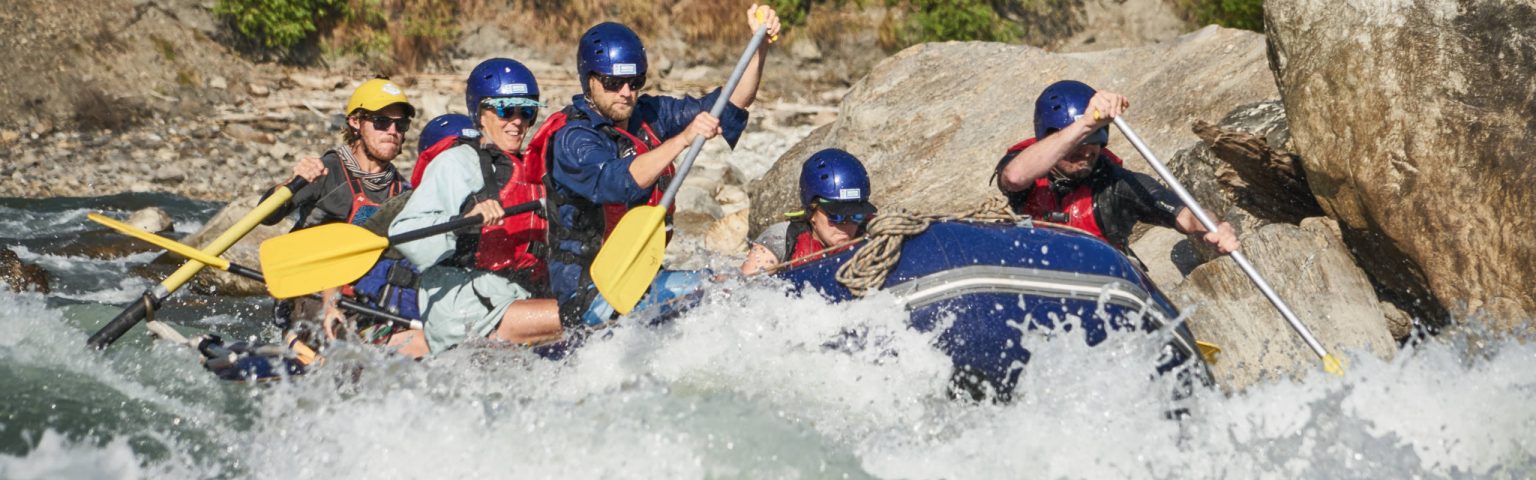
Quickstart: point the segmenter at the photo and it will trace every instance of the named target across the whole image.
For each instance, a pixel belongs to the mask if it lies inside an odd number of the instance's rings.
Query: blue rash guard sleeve
[[[639,186],[628,170],[635,158],[632,154],[621,158],[615,144],[599,131],[585,126],[569,125],[554,134],[554,147],[558,153],[552,173],[557,184],[571,193],[596,203],[634,203],[647,199],[650,191]]]
[[[683,131],[696,115],[710,110],[722,91],[718,88],[702,97],[669,97],[647,96],[641,98],[637,103],[637,117],[651,124],[657,135],[663,139],[668,139]],[[727,101],[719,119],[723,137],[731,147],[735,147],[746,127],[749,116],[748,112]]]

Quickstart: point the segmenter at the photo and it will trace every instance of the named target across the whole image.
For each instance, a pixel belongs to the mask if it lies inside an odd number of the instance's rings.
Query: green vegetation
[[[335,18],[347,11],[347,0],[218,0],[214,7],[214,13],[229,20],[239,34],[269,48],[286,49],[296,46],[316,33],[322,26],[321,22]]]
[[[325,52],[357,55],[380,70],[417,68],[420,63],[438,52],[458,35],[456,17],[461,11],[459,2],[450,0],[217,0],[214,11],[229,22],[240,36],[264,47],[288,53],[302,46],[318,46]]]
[[[905,43],[916,43],[938,41],[958,41],[971,40],[1007,42],[1015,39],[1019,33],[1017,26],[1002,20],[989,2],[982,0],[907,0],[906,4],[911,11],[905,31],[897,35]]]
[[[173,43],[155,34],[151,34],[149,38],[154,45],[156,50],[165,60],[173,62],[177,59],[177,53]]]
[[[1263,0],[1179,0],[1177,4],[1185,18],[1200,25],[1216,24],[1226,27],[1244,29],[1260,32],[1264,31],[1263,14]]]
[[[680,0],[529,0],[496,4],[450,0],[215,0],[214,11],[241,41],[239,47],[254,56],[304,63],[340,56],[363,61],[379,73],[417,69],[443,55],[459,35],[459,18],[475,17],[518,30],[518,42],[542,48],[564,47],[589,26],[604,19],[623,22],[647,37],[661,29],[675,29],[697,51],[732,55],[741,32],[739,21],[743,2]],[[878,44],[889,52],[927,41],[991,41],[1039,44],[1071,34],[1079,27],[1075,12],[1083,0],[756,0],[774,7],[790,34],[826,36],[818,42],[835,42],[851,26],[877,29]],[[1187,15],[1241,28],[1262,28],[1261,0],[1174,0]],[[871,21],[863,12],[867,6],[885,4],[885,14]],[[161,48],[167,59],[175,56],[174,48]]]
[[[812,2],[811,0],[767,0],[761,3],[771,6],[778,14],[781,22],[784,26],[796,26],[803,25],[810,10]]]
[[[186,87],[191,87],[200,86],[202,82],[199,74],[194,70],[182,67],[177,70],[176,78],[177,84]]]

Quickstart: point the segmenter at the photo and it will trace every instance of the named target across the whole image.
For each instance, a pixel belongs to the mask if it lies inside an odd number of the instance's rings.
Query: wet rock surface
[[[1373,277],[1405,298],[1424,298],[1428,292],[1440,303],[1413,313],[1443,323],[1448,315],[1504,331],[1529,329],[1536,304],[1536,240],[1529,234],[1536,225],[1536,191],[1530,188],[1536,169],[1528,159],[1536,144],[1532,121],[1536,114],[1536,4],[1501,1],[1340,2],[1317,0],[1279,0],[1265,3],[1272,65],[1289,116],[1296,152],[1302,156],[1311,190],[1327,215],[1338,220],[1349,243]]]
[[[26,291],[34,291],[47,294],[50,290],[47,271],[41,268],[21,261],[17,254],[8,248],[0,248],[0,283],[6,284],[10,290],[17,292]]]
[[[1297,225],[1278,223],[1261,226],[1244,237],[1244,252],[1263,277],[1324,346],[1337,356],[1348,350],[1390,358],[1397,348],[1370,280],[1354,262],[1333,221],[1325,218],[1310,218]],[[1217,383],[1230,390],[1240,390],[1252,384],[1282,376],[1297,376],[1321,366],[1319,359],[1231,258],[1224,257],[1195,268],[1184,282],[1170,291],[1170,297],[1190,314],[1190,326],[1197,338],[1218,345],[1223,351],[1210,367]]]
[[[147,232],[156,233],[164,232],[172,227],[173,221],[168,213],[163,209],[156,207],[149,207],[132,212],[124,223],[138,228]]]

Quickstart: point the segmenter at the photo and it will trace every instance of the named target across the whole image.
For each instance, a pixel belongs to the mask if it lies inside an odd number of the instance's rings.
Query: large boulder
[[[1529,1],[1461,0],[1424,0],[1413,2],[1343,2],[1332,0],[1270,0],[1264,5],[1272,65],[1290,120],[1296,151],[1302,155],[1311,190],[1328,216],[1337,219],[1362,263],[1388,290],[1414,295],[1427,290],[1453,318],[1485,322],[1505,331],[1527,328],[1536,304],[1536,237],[1532,237],[1536,207],[1536,164],[1528,160],[1536,145],[1536,5]]]
[[[203,248],[228,229],[255,207],[260,199],[259,195],[240,198],[226,205],[197,232],[185,238],[182,243]],[[287,218],[272,226],[259,225],[220,256],[232,263],[259,269],[259,246],[262,241],[289,232],[293,226],[292,218]],[[266,295],[266,288],[262,283],[210,268],[194,278],[194,287],[202,291],[216,292],[225,295]],[[183,260],[168,253],[156,261],[181,264]]]
[[[1213,216],[1234,225],[1244,242],[1244,250],[1284,300],[1329,348],[1388,357],[1394,350],[1392,340],[1409,334],[1401,311],[1389,303],[1379,301],[1372,282],[1356,264],[1332,221],[1320,217],[1322,213],[1310,194],[1300,158],[1286,149],[1290,135],[1284,109],[1276,100],[1238,106],[1214,124],[1198,118],[1191,128],[1202,140],[1178,152],[1169,162],[1170,169]],[[1211,369],[1223,388],[1239,390],[1264,379],[1293,375],[1318,366],[1315,357],[1250,280],[1228,259],[1205,263],[1222,257],[1202,242],[1192,241],[1172,230],[1154,227],[1130,245],[1157,284],[1171,294],[1189,316],[1196,337],[1225,349]]]
[[[1305,173],[1298,156],[1285,150],[1290,136],[1284,108],[1276,99],[1236,107],[1215,124],[1199,118],[1194,121],[1191,129],[1199,138],[1198,142],[1177,152],[1167,163],[1170,171],[1214,219],[1230,223],[1239,234],[1265,224],[1279,222],[1297,224],[1303,219],[1323,215],[1308,189]],[[1200,241],[1190,246],[1200,264],[1221,255]],[[1139,236],[1133,236],[1132,249],[1145,259],[1148,254],[1143,247],[1136,246]],[[1155,277],[1161,264],[1147,261]],[[1162,250],[1151,254],[1161,258]]]
[[[1365,273],[1355,263],[1331,219],[1320,217],[1303,220],[1299,226],[1286,223],[1271,223],[1245,234],[1243,250],[1257,270],[1331,354],[1345,359],[1350,352],[1390,358],[1396,348],[1384,309]],[[1197,338],[1224,349],[1210,367],[1219,385],[1237,391],[1257,382],[1320,368],[1320,360],[1230,257],[1224,257],[1195,268],[1170,295],[1190,317],[1190,327]]]
[[[1132,48],[1083,53],[1054,54],[1033,47],[992,43],[938,43],[913,46],[883,61],[853,87],[840,104],[837,120],[820,128],[781,156],[772,169],[752,184],[752,232],[778,220],[777,214],[795,209],[799,164],[813,152],[828,147],[840,147],[863,159],[871,172],[875,202],[885,208],[904,208],[923,212],[956,211],[974,207],[998,191],[988,182],[997,161],[1009,146],[1032,135],[1033,98],[1049,84],[1062,79],[1077,79],[1101,89],[1125,93],[1133,104],[1127,117],[1157,154],[1167,154],[1198,139],[1190,130],[1191,120],[1218,118],[1235,106],[1278,97],[1265,60],[1263,37],[1252,32],[1209,27],[1165,43]],[[1124,154],[1133,169],[1149,171],[1120,134],[1114,134],[1109,148]]]

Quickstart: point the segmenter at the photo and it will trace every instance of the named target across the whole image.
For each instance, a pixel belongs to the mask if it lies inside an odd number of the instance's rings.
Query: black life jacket
[[[543,157],[546,172],[544,182],[548,197],[549,239],[549,259],[580,266],[583,274],[579,284],[591,283],[590,267],[606,238],[631,206],[624,204],[599,204],[578,196],[562,194],[553,182],[554,156],[551,152],[554,134],[571,120],[590,118],[584,112],[572,105],[549,117],[530,143],[529,154]],[[644,154],[662,144],[649,123],[641,122],[638,136],[608,124],[598,128],[619,147],[619,157]],[[655,205],[659,203],[674,174],[674,167],[669,165],[651,188],[651,195],[646,204]],[[584,309],[591,301],[590,295],[595,295],[595,289],[589,292],[589,297],[561,303],[562,320],[579,317],[578,309]],[[573,205],[578,211],[573,225],[565,225],[559,220],[558,213],[562,205]],[[665,222],[670,240],[673,208],[669,205]],[[560,245],[581,245],[581,252],[571,252]]]

